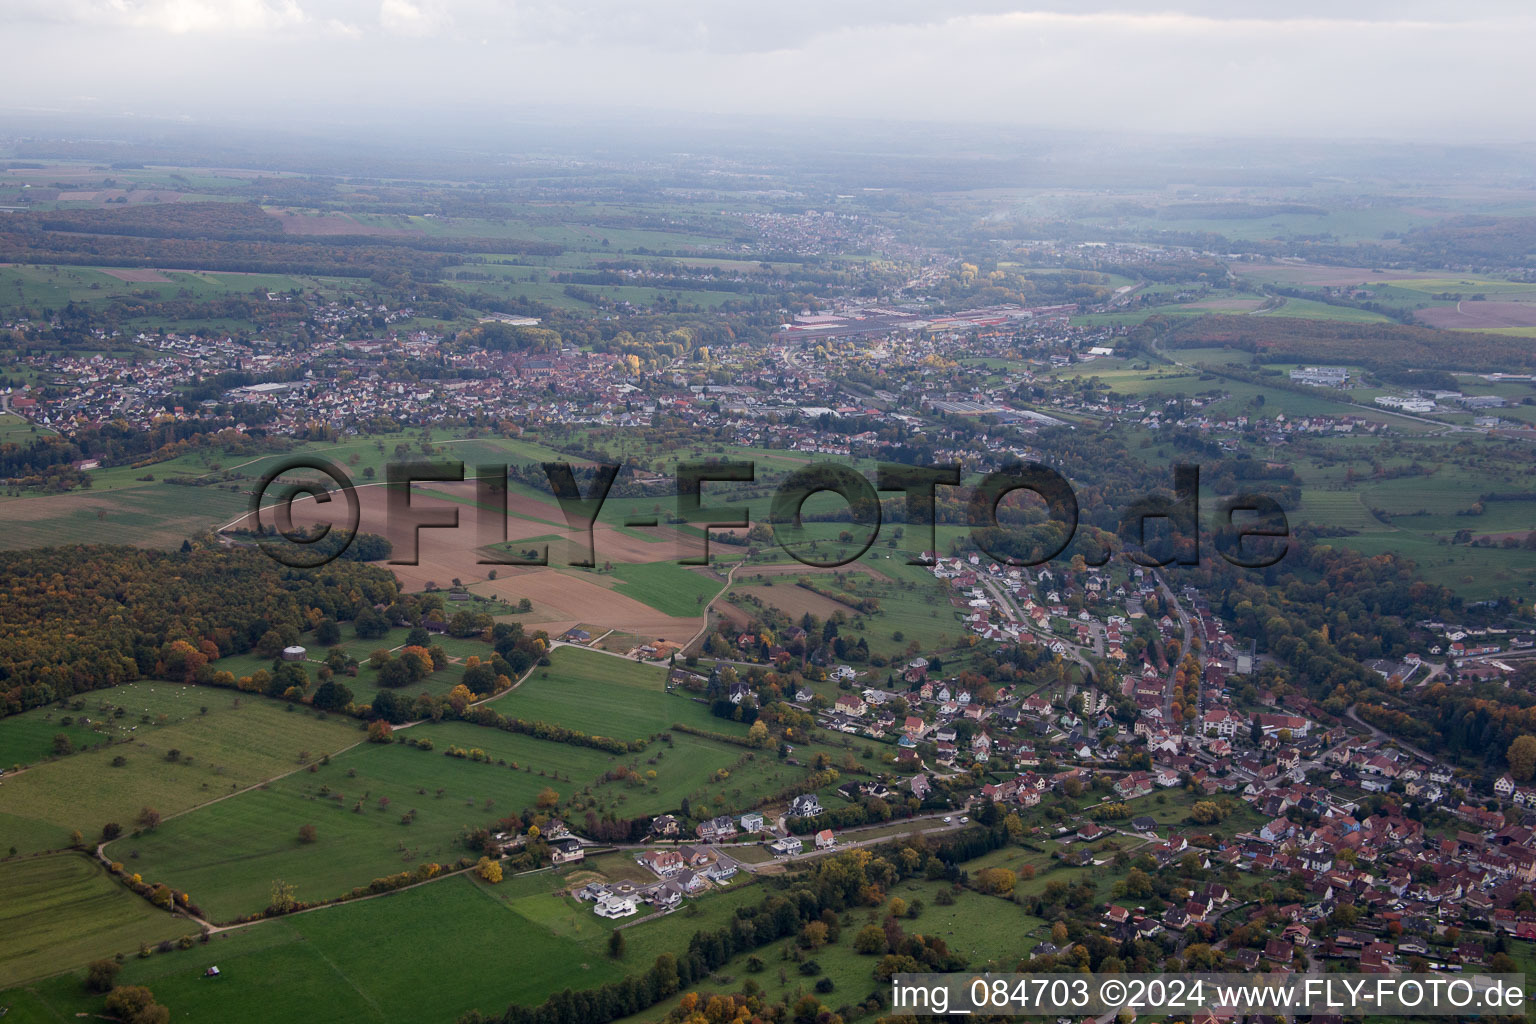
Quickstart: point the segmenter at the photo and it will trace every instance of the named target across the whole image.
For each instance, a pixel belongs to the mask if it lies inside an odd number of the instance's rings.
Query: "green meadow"
[[[434,750],[421,750],[403,743],[364,745],[307,770],[171,820],[152,831],[120,840],[107,847],[110,856],[151,881],[171,883],[214,919],[223,921],[267,907],[274,879],[294,884],[299,901],[315,901],[340,896],[375,879],[431,862],[449,865],[470,852],[457,840],[461,834],[532,807],[546,786],[564,797],[586,782],[557,778],[553,769],[507,759],[497,731],[461,725],[462,734],[419,726],[401,735],[433,737]],[[476,762],[446,755],[449,745],[471,744],[508,763]],[[315,825],[315,840],[301,841],[300,827]]]
[[[520,686],[491,701],[488,706],[510,717],[556,723],[593,735],[604,735],[623,740],[644,739],[664,731],[676,721],[718,731],[744,733],[746,728],[711,717],[704,706],[665,692],[665,668],[577,647],[559,647],[550,654],[551,665],[535,669]]]
[[[56,746],[56,737],[62,735],[68,740],[71,753],[113,742],[108,734],[83,723],[75,715],[51,706],[0,719],[0,769],[14,771],[23,766],[59,756]],[[97,723],[102,730],[106,728],[105,723]]]
[[[85,853],[65,853],[8,861],[0,871],[0,989],[47,976],[92,959],[138,953],[139,946],[198,932],[194,923],[155,908],[109,875],[103,866]]]
[[[291,916],[217,934],[205,945],[126,962],[118,983],[147,985],[178,1020],[239,1020],[247,1024],[286,1024],[297,1019],[365,1024],[453,1019],[473,1009],[496,1015],[510,1003],[537,1004],[559,990],[594,987],[646,969],[660,953],[683,949],[694,932],[722,927],[738,907],[755,903],[763,897],[757,886],[742,886],[698,900],[696,910],[624,927],[627,950],[622,961],[609,957],[606,943],[616,924],[595,916],[589,907],[557,893],[573,877],[588,877],[588,865],[575,865],[576,871],[545,871],[510,878],[495,886],[458,876],[387,896]],[[80,971],[0,993],[0,1003],[31,1014],[22,1020],[59,1021],[100,1011],[102,999],[85,994]],[[217,980],[202,977],[212,964],[221,968]]]
[[[614,589],[619,593],[637,600],[667,615],[682,617],[698,616],[709,602],[723,588],[723,581],[709,577],[701,570],[691,569],[674,561],[662,561],[650,563],[614,562],[610,575],[618,581]],[[568,570],[574,575],[583,575],[583,570]]]
[[[107,822],[116,822],[127,832],[145,806],[167,817],[302,766],[301,755],[311,760],[346,747],[362,739],[356,723],[229,690],[156,682],[139,682],[82,696],[86,708],[73,714],[105,722],[114,743],[38,765],[4,779],[0,789],[0,849],[16,846],[22,853],[63,848],[74,829],[93,841]],[[47,710],[39,708],[7,722],[36,722]]]

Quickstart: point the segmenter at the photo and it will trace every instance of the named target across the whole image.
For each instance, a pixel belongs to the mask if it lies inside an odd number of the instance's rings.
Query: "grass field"
[[[111,856],[152,881],[164,881],[185,892],[214,920],[227,920],[265,907],[275,878],[294,884],[299,899],[309,901],[339,896],[374,879],[428,862],[450,863],[469,852],[457,841],[464,832],[529,809],[547,786],[572,813],[637,817],[677,809],[683,800],[716,813],[740,811],[804,778],[816,753],[826,753],[836,762],[875,746],[856,740],[802,743],[794,765],[765,750],[752,750],[678,732],[638,754],[617,755],[461,723],[420,724],[401,736],[433,741],[428,752],[403,743],[358,746],[320,764],[164,822],[157,829],[117,840],[108,847]],[[679,720],[710,731],[743,734],[744,725],[711,716],[703,703],[663,691],[663,670],[576,648],[555,650],[551,665],[490,705],[505,714],[592,730],[620,721],[632,740],[668,731]],[[444,756],[449,746],[485,751],[486,762]],[[303,825],[316,825],[317,840],[301,843],[298,832]],[[616,768],[626,769],[622,777],[607,778]]]
[[[745,733],[744,727],[713,718],[703,706],[664,692],[665,669],[579,648],[561,647],[551,653],[551,666],[535,669],[522,685],[494,700],[489,706],[510,717],[553,722],[594,735],[608,735],[625,740],[643,739],[665,730],[677,720],[714,731]]]
[[[270,291],[287,291],[295,288],[332,294],[345,289],[357,290],[358,282],[349,279],[288,275],[225,273],[194,271],[165,271],[155,275],[163,279],[156,281],[127,281],[105,269],[65,266],[0,266],[0,303],[57,308],[72,302],[99,301],[111,296],[150,294],[160,300],[184,295],[200,300]]]
[[[166,822],[156,830],[110,844],[109,854],[146,878],[171,883],[216,920],[225,920],[266,907],[275,878],[294,884],[299,900],[310,901],[343,895],[355,887],[428,861],[447,865],[470,852],[456,841],[462,833],[533,806],[540,791],[548,786],[564,797],[586,782],[604,762],[557,748],[541,757],[510,735],[460,724],[453,728],[420,726],[410,734],[432,737],[435,750],[422,751],[400,743],[358,747],[325,764]],[[480,763],[445,755],[448,745],[472,744],[508,764]],[[298,839],[300,826],[316,825],[317,839],[307,844]],[[555,761],[570,771],[587,771],[587,777],[556,778]],[[549,767],[536,767],[531,761],[511,762],[517,756],[533,757]],[[402,818],[415,811],[409,825]]]
[[[326,899],[423,862],[449,863],[469,852],[457,842],[463,832],[530,808],[546,786],[579,810],[630,818],[675,809],[685,796],[696,806],[724,812],[750,806],[764,793],[777,791],[803,777],[808,769],[781,761],[771,751],[752,751],[681,733],[639,755],[615,756],[604,752],[461,723],[415,725],[405,736],[432,739],[434,750],[422,751],[402,743],[358,747],[320,766],[163,823],[157,830],[111,843],[109,853],[148,879],[170,881],[218,921],[265,907],[274,878],[295,884],[299,900]],[[640,783],[603,780],[617,766],[656,774]],[[484,750],[489,763],[445,756],[449,747]],[[317,826],[315,842],[300,843],[297,831],[306,823]],[[410,824],[401,821],[407,811],[416,811]],[[665,698],[669,704],[687,707],[679,698]],[[734,724],[711,718],[724,731]]]
[[[1501,500],[1479,501],[1479,496],[1490,491],[1513,494],[1529,491],[1530,479],[1524,471],[1525,449],[1480,444],[1477,462],[1469,462],[1466,434],[1438,438],[1415,439],[1411,444],[1385,444],[1365,439],[1331,439],[1327,445],[1332,461],[1294,459],[1293,466],[1303,483],[1295,521],[1353,531],[1348,535],[1325,538],[1322,543],[1351,548],[1368,555],[1392,553],[1414,560],[1425,579],[1450,587],[1467,600],[1484,600],[1506,595],[1527,601],[1536,587],[1536,564],[1525,551],[1496,546],[1506,536],[1522,537],[1536,526],[1536,510],[1529,501]],[[1454,540],[1463,529],[1473,537],[1493,537],[1494,547],[1473,546]],[[1390,478],[1384,470],[1408,468],[1414,463],[1430,472]]]
[[[55,756],[54,738],[61,734],[67,737],[76,752],[112,742],[109,735],[81,724],[77,716],[54,707],[47,707],[0,719],[0,767],[11,770]],[[70,719],[70,725],[63,724],[65,718]]]
[[[24,445],[30,443],[34,438],[53,436],[56,432],[44,426],[34,426],[30,421],[11,413],[2,413],[0,417],[0,444],[13,444]]]
[[[852,941],[863,925],[883,921],[883,908],[856,908],[843,913],[840,939],[807,954],[784,941],[732,959],[709,980],[688,988],[702,996],[739,991],[743,980],[749,978],[761,986],[768,1001],[787,999],[792,1005],[802,994],[813,993],[818,978],[831,979],[834,991],[817,997],[829,1006],[853,1005],[877,990],[889,997],[889,985],[876,982],[872,973],[880,957],[855,953]],[[974,970],[989,965],[1010,972],[1034,944],[1049,936],[1050,924],[1027,914],[1019,904],[963,889],[956,893],[951,906],[937,905],[937,894],[947,883],[909,880],[893,887],[889,895],[909,901],[920,900],[926,906],[919,918],[900,922],[907,932],[942,935],[951,949],[966,956]],[[625,1024],[659,1021],[678,1004],[675,998],[625,1019]],[[814,961],[820,969],[811,975],[800,974],[798,963],[786,959],[786,954]],[[766,962],[766,970],[751,974],[746,962],[753,954]],[[965,865],[972,871],[977,861]]]
[[[109,820],[129,829],[142,808],[149,805],[166,817],[298,767],[301,751],[313,758],[342,749],[362,738],[354,722],[336,718],[321,720],[315,713],[235,691],[157,682],[140,682],[85,696],[86,711],[74,713],[111,722],[111,734],[127,741],[52,761],[6,778],[0,788],[0,846],[27,852],[62,848],[74,828],[92,840]],[[171,749],[182,752],[177,763],[166,760]],[[115,768],[111,762],[120,755],[127,763]],[[118,706],[125,710],[121,719],[114,716]],[[38,716],[41,709],[19,717]]]
[[[232,491],[221,487],[167,486],[161,483],[146,483],[129,486],[0,500],[0,512],[8,526],[0,540],[0,548],[9,550],[75,543],[131,544],[146,547],[172,547],[199,532],[220,525],[248,510],[248,497],[243,490]]]
[[[1431,538],[1404,530],[1392,532],[1334,539],[1329,542],[1357,550],[1367,556],[1384,553],[1395,554],[1412,560],[1417,564],[1420,575],[1428,581],[1450,587],[1468,601],[1487,600],[1502,596],[1513,596],[1529,602],[1536,593],[1536,561],[1526,552],[1459,545],[1443,545]]]
[[[118,983],[147,985],[178,1020],[239,1020],[244,1024],[287,1024],[298,1019],[377,1024],[398,1021],[449,1021],[474,1008],[495,1015],[510,1003],[536,1004],[562,988],[587,989],[644,969],[662,952],[681,950],[695,931],[721,927],[739,906],[760,900],[762,893],[750,885],[697,900],[697,910],[624,928],[628,951],[621,962],[610,959],[605,949],[614,924],[556,892],[570,873],[545,871],[511,878],[494,887],[460,876],[377,899],[296,915],[216,935],[207,945],[127,963]],[[100,1010],[102,999],[84,994],[78,973],[0,993],[0,1004],[35,1014],[22,1020],[61,1021]],[[222,970],[217,982],[200,977],[212,963]]]
[[[672,561],[663,561],[652,563],[615,562],[610,575],[616,580],[615,590],[668,615],[679,617],[698,616],[703,608],[722,588],[724,582]],[[593,575],[579,570],[569,570],[577,575]]]
[[[299,455],[317,456],[334,463],[361,485],[370,469],[382,481],[385,464],[398,458],[396,447],[404,444],[411,458],[464,461],[471,477],[477,464],[521,463],[567,459],[561,452],[536,442],[498,437],[465,438],[460,431],[442,428],[431,431],[431,454],[422,450],[420,432],[353,438],[338,444],[304,443],[282,452],[251,452],[249,443],[242,450],[201,450],[144,468],[108,467],[90,472],[92,488],[58,495],[31,493],[18,497],[0,496],[0,507],[8,528],[0,539],[0,549],[15,549],[74,543],[114,543],[169,547],[198,532],[229,524],[249,510],[249,486],[278,460]],[[33,435],[18,417],[0,417],[0,441],[26,442]],[[218,481],[205,486],[167,486],[164,481],[177,478]],[[562,519],[557,506],[549,499],[550,526]],[[526,488],[518,488],[516,494],[537,494]]]
[[[141,945],[194,933],[198,930],[193,923],[157,909],[121,885],[107,873],[104,867],[86,854],[64,853],[7,862],[0,870],[0,989],[46,976],[93,959],[136,953]]]

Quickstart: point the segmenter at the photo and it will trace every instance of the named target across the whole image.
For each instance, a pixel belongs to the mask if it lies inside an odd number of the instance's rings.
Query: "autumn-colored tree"
[[[274,914],[287,913],[296,907],[295,886],[279,879],[272,882],[267,912]]]
[[[1006,897],[1012,894],[1017,877],[1015,872],[1007,868],[994,867],[982,869],[974,876],[979,890],[985,893]]]
[[[436,668],[433,658],[427,648],[419,646],[407,646],[400,653],[400,659],[406,664],[410,680],[417,681],[424,678]]]
[[[91,992],[102,993],[110,991],[113,987],[113,982],[116,976],[121,969],[121,965],[112,960],[104,959],[92,962],[89,966],[85,982],[86,989]]]
[[[304,824],[299,827],[298,832],[298,838],[301,843],[308,844],[314,843],[317,839],[317,827],[313,824]]]
[[[879,925],[869,924],[862,928],[854,938],[854,947],[857,953],[867,955],[877,955],[885,953],[887,949],[885,932]]]
[[[545,786],[538,794],[536,798],[536,806],[542,809],[553,809],[558,805],[560,797],[558,792],[552,788]]]
[[[120,986],[112,989],[106,998],[105,1007],[108,1012],[128,1024],[163,1024],[170,1019],[168,1009],[156,1003],[151,989],[141,986]]]
[[[1190,820],[1197,824],[1207,825],[1217,823],[1222,819],[1223,815],[1220,805],[1213,801],[1197,801],[1192,807],[1190,813]]]
[[[393,727],[387,722],[380,719],[369,723],[367,731],[367,738],[369,742],[378,743],[393,743]]]
[[[800,944],[808,950],[817,950],[826,944],[828,936],[828,928],[826,924],[820,921],[810,921],[802,929],[800,935]]]
[[[480,878],[491,884],[497,884],[502,881],[503,873],[502,866],[499,860],[495,860],[483,855],[476,864],[476,872]]]
[[[1507,750],[1507,760],[1509,764],[1511,776],[1518,782],[1530,781],[1536,773],[1536,736],[1524,733],[1512,741]]]
[[[8,646],[0,661],[0,714],[8,714],[86,691],[122,684],[150,674],[200,683],[215,682],[209,671],[213,658],[249,651],[258,637],[276,645],[297,640],[310,621],[307,610],[334,604],[336,594],[354,595],[360,606],[395,600],[399,587],[388,571],[340,559],[324,572],[283,578],[286,571],[257,550],[214,546],[180,554],[127,547],[94,547],[88,554],[60,549],[38,549],[3,553],[0,574],[7,580]],[[168,601],[123,600],[123,593],[173,595]]]
[[[195,681],[198,671],[209,662],[208,654],[185,640],[176,640],[167,646],[162,656],[166,676],[188,683]]]

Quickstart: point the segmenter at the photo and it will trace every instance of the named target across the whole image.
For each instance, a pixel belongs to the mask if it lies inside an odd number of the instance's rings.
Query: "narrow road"
[[[1058,639],[1066,648],[1070,659],[1080,665],[1083,670],[1086,681],[1092,685],[1096,677],[1093,666],[1080,646],[1061,637],[1043,636],[1035,631],[1021,608],[1017,603],[1012,594],[990,577],[978,576],[982,586],[1004,610],[1008,617],[1020,626],[1023,630],[1047,643]]]
[[[1390,735],[1358,717],[1355,711],[1357,705],[1351,704],[1345,711],[1345,717],[1370,733],[1373,738],[1392,743],[1408,751],[1427,763],[1434,763],[1434,758],[1420,749],[1396,737]]]
[[[1182,641],[1180,655],[1170,666],[1164,689],[1163,702],[1164,721],[1172,724],[1172,701],[1179,664],[1185,655],[1190,652],[1193,633],[1189,617],[1182,607],[1177,597],[1160,572],[1153,570],[1153,576],[1169,604],[1176,620],[1182,627]]]

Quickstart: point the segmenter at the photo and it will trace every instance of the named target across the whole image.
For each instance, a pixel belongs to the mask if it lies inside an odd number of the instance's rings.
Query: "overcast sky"
[[[886,0],[488,0],[0,0],[6,69],[0,107],[203,118],[217,112],[310,120],[451,106],[516,111],[579,107],[988,122],[1073,128],[1124,128],[1185,133],[1481,141],[1533,139],[1530,99],[1536,92],[1536,8],[1528,0],[1231,2],[1227,0],[1047,0],[1043,2]]]

